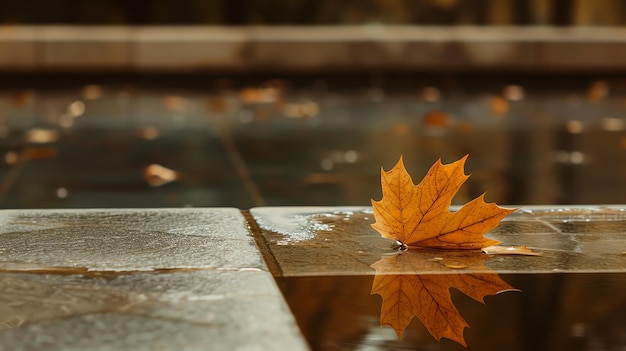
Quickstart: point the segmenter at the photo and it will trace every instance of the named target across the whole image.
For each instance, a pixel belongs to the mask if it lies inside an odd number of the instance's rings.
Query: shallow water
[[[473,175],[454,203],[461,203],[487,191],[487,200],[505,204],[623,203],[626,194],[624,166],[626,159],[626,87],[619,78],[604,81],[585,77],[453,77],[449,79],[404,75],[383,80],[370,77],[324,77],[262,81],[249,84],[227,79],[197,80],[192,90],[169,78],[158,87],[130,83],[81,86],[68,80],[56,89],[38,89],[35,83],[24,90],[0,89],[0,208],[227,206],[242,208],[265,205],[367,205],[380,195],[380,168],[390,169],[402,153],[407,167],[417,181],[440,156],[447,163],[470,153],[466,170]],[[171,171],[157,175],[145,175],[155,164]],[[10,86],[27,85],[19,79]],[[600,86],[601,95],[592,93]]]
[[[479,251],[419,249],[398,252],[392,240],[384,239],[370,226],[374,221],[371,208],[314,207],[310,208],[254,208],[250,212],[259,224],[268,263],[273,269],[283,293],[303,332],[313,350],[463,350],[462,339],[449,340],[463,334],[470,350],[622,350],[626,345],[626,255],[626,218],[623,206],[576,206],[568,207],[526,206],[502,220],[498,227],[486,235],[506,245],[527,245],[539,256],[487,255]],[[416,317],[412,319],[401,340],[391,327],[379,327],[381,318],[402,330],[402,321],[407,319],[404,311],[431,316],[428,328]],[[441,342],[432,336],[433,330],[441,329],[441,319],[452,326],[459,314],[471,326],[463,331],[445,332]],[[448,291],[459,313],[450,313]]]
[[[621,350],[626,348],[626,279],[626,273],[573,273],[569,274],[500,274],[501,278],[522,292],[505,292],[485,298],[485,306],[473,300],[454,289],[451,290],[453,302],[470,327],[463,332],[470,350]],[[370,294],[373,276],[324,276],[320,277],[291,277],[279,279],[279,285],[306,339],[313,350],[466,350],[461,345],[448,339],[435,340],[418,319],[414,318],[406,330],[401,340],[389,326],[380,327],[381,296]]]
[[[501,241],[504,246],[527,246],[541,256],[525,256],[499,255],[493,256],[484,263],[490,270],[499,273],[610,272],[623,272],[626,265],[626,242],[623,237],[626,232],[626,213],[621,206],[608,207],[596,206],[572,207],[540,207],[526,206],[505,218],[498,227],[488,233],[488,237]],[[371,208],[313,207],[266,207],[252,208],[250,212],[259,224],[264,241],[271,253],[266,259],[279,268],[276,274],[284,276],[361,275],[373,275],[375,270],[369,267],[383,256],[396,253],[393,241],[384,238],[370,226],[375,221]],[[441,251],[421,249],[422,254],[431,258],[444,257]],[[427,267],[421,267],[420,273],[440,272]]]

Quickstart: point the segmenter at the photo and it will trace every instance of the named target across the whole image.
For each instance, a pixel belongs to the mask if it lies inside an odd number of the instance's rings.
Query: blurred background
[[[448,163],[470,153],[465,170],[473,175],[454,202],[463,203],[487,190],[487,200],[510,205],[549,204],[601,204],[626,203],[626,2],[618,0],[285,0],[281,1],[243,0],[83,0],[1,0],[0,5],[0,208],[27,208],[234,206],[242,209],[265,205],[365,205],[380,197],[380,168],[390,169],[401,156],[417,182],[438,158]]]

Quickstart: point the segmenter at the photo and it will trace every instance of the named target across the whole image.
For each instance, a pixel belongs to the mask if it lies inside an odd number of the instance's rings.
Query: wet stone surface
[[[418,249],[398,252],[391,240],[384,239],[370,225],[375,221],[371,208],[320,207],[316,208],[254,208],[250,212],[259,224],[268,255],[275,261],[267,264],[279,275],[279,285],[306,339],[313,350],[544,350],[623,350],[626,301],[623,293],[626,282],[626,213],[622,206],[541,207],[525,207],[505,219],[489,236],[502,241],[504,245],[526,245],[542,256],[488,255],[479,251]],[[450,321],[459,316],[470,326],[456,329]],[[454,341],[453,329],[463,336],[468,347]],[[404,331],[400,337],[395,328]]]
[[[248,232],[244,219],[237,209],[178,209],[130,210],[25,210],[0,212],[0,269],[8,270],[19,269],[44,269],[48,267],[66,267],[100,271],[147,271],[157,269],[190,268],[216,269],[263,268],[264,264]]]
[[[198,271],[169,273],[141,273],[107,276],[1,274],[0,280],[0,350],[57,349],[68,350],[105,349],[153,350],[160,349],[206,350],[247,349],[272,350],[282,346],[292,349],[304,349],[292,318],[270,275],[260,271],[242,272]]]
[[[486,269],[498,273],[607,272],[624,272],[626,265],[626,206],[582,206],[567,208],[529,206],[521,209],[504,219],[499,226],[486,236],[502,241],[502,245],[525,245],[542,256],[526,256],[496,255],[486,261]],[[371,275],[376,272],[369,266],[382,257],[396,252],[392,241],[382,238],[370,225],[375,221],[370,207],[353,208],[337,207],[296,208],[266,207],[255,208],[250,211],[260,227],[262,235],[278,270],[277,274],[287,277],[304,276]],[[433,259],[442,256],[438,252],[425,250],[426,255],[431,254]],[[425,270],[415,273],[436,273]]]
[[[268,271],[253,241],[244,218],[237,209],[161,209],[145,210],[0,211],[2,230],[0,237],[0,350],[85,350],[116,349],[149,350],[249,350],[306,349],[305,344],[272,276]]]

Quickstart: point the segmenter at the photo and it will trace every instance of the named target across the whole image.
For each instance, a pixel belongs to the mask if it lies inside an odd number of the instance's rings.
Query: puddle
[[[452,301],[469,326],[463,333],[469,349],[476,350],[619,350],[626,348],[626,295],[622,294],[626,287],[626,273],[581,273],[577,274],[501,274],[500,278],[522,292],[508,292],[486,297],[484,305],[451,288]],[[445,338],[438,342],[418,319],[414,318],[404,332],[403,338],[399,339],[394,330],[387,326],[380,328],[381,296],[371,294],[373,276],[353,276],[291,277],[277,279],[279,284],[304,336],[313,350],[467,350],[462,345]]]
[[[393,241],[382,238],[370,225],[375,221],[369,208],[256,208],[249,211],[258,222],[271,265],[278,268],[277,281],[312,350],[465,350],[464,343],[471,350],[615,350],[626,348],[626,269],[625,212],[621,206],[602,207],[594,206],[559,208],[529,206],[509,216],[487,235],[507,245],[527,246],[541,256],[486,255],[478,251],[465,251],[421,249],[398,252]],[[394,327],[380,327],[381,321]]]
[[[446,162],[471,153],[467,171],[473,174],[459,196],[469,200],[488,190],[489,200],[504,204],[591,204],[618,203],[625,199],[624,170],[626,144],[622,76],[604,82],[612,89],[589,100],[587,87],[595,78],[584,76],[538,77],[481,74],[449,77],[383,74],[373,82],[370,75],[311,77],[299,75],[277,79],[234,75],[226,78],[186,77],[182,85],[168,77],[150,82],[149,87],[135,77],[119,77],[109,84],[86,86],[72,78],[28,81],[11,79],[0,82],[0,105],[4,110],[0,132],[5,166],[0,187],[0,205],[4,208],[93,208],[215,206],[246,208],[264,203],[274,205],[337,205],[366,204],[380,195],[380,168],[389,169],[402,153],[412,174],[419,178],[440,156]]]
[[[613,206],[575,206],[559,207],[533,206],[526,208],[522,208],[516,212],[519,218],[532,218],[538,220],[563,222],[567,222],[616,221],[626,221],[626,207],[615,205]]]
[[[528,257],[520,256],[512,257],[496,256],[485,264],[489,269],[498,273],[611,272],[624,272],[626,265],[626,242],[623,238],[626,231],[626,217],[622,209],[617,206],[613,208],[588,207],[566,212],[552,208],[531,206],[509,216],[495,229],[488,233],[488,237],[501,241],[502,245],[526,246],[542,256]],[[394,242],[381,237],[371,226],[375,220],[369,208],[345,208],[337,207],[315,208],[267,208],[252,208],[251,213],[260,226],[262,236],[271,254],[268,258],[280,268],[279,274],[285,276],[340,275],[372,275],[375,271],[369,266],[385,255],[394,253]],[[556,212],[559,220],[552,220]],[[423,273],[434,273],[426,269]]]

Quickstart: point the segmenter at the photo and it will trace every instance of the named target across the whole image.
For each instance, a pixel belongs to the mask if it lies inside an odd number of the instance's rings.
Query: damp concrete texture
[[[486,235],[500,241],[507,246],[527,246],[541,256],[509,255],[488,255],[485,267],[488,271],[499,273],[555,273],[564,272],[579,273],[626,272],[626,206],[594,206],[550,207],[530,206],[523,207],[503,220],[498,227]],[[317,207],[313,208],[299,207],[284,208],[278,207],[251,208],[251,213],[257,223],[267,250],[268,263],[276,275],[287,277],[308,276],[369,275],[377,273],[371,265],[385,256],[396,253],[393,240],[382,238],[370,225],[375,221],[371,207]],[[441,251],[422,250],[420,254],[431,255],[433,260],[443,257]],[[412,273],[442,273],[426,269]]]
[[[241,211],[229,208],[209,209],[99,210],[7,210],[0,213],[0,350],[82,350],[121,349],[144,350],[303,350],[307,347],[272,276],[267,270]]]

